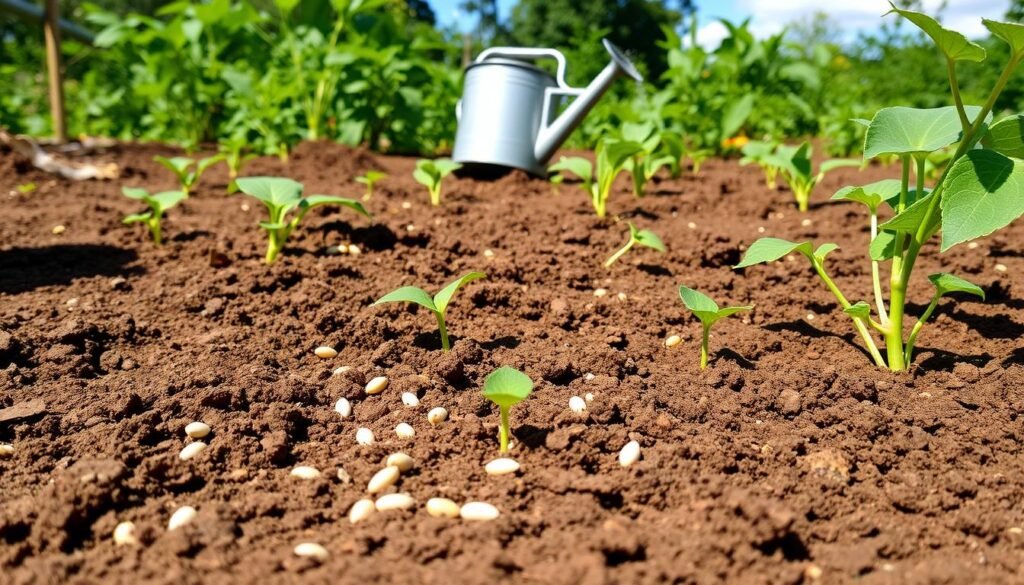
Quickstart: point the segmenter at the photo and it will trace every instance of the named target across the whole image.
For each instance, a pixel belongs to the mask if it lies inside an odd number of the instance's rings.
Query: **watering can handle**
[[[559,89],[566,90],[574,90],[565,81],[566,59],[560,51],[554,49],[538,48],[503,47],[494,47],[484,50],[474,62],[478,63],[490,58],[534,59],[551,58],[557,62],[556,81]]]

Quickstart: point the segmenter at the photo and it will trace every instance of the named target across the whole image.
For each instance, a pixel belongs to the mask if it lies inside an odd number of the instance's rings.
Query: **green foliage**
[[[778,164],[774,158],[774,154],[778,145],[767,141],[759,141],[751,140],[741,148],[742,156],[740,160],[740,165],[745,165],[753,163],[758,165],[764,173],[766,185],[769,189],[774,191],[777,187],[777,178],[779,170]]]
[[[499,434],[500,452],[507,453],[510,433],[509,414],[511,407],[528,398],[533,388],[533,381],[525,374],[509,366],[503,366],[490,373],[485,380],[483,391],[483,396],[494,403],[499,407],[501,419]]]
[[[615,178],[623,171],[630,158],[644,150],[641,144],[631,141],[608,139],[599,141],[595,151],[596,165],[592,165],[589,160],[578,157],[561,157],[559,161],[549,167],[549,172],[569,172],[582,179],[582,187],[590,196],[596,215],[600,218],[606,217],[607,203]]]
[[[363,175],[355,178],[355,181],[366,186],[366,190],[363,196],[363,202],[368,201],[372,198],[375,184],[387,176],[387,174],[381,171],[373,170],[369,170]]]
[[[204,172],[211,166],[225,159],[221,154],[197,160],[185,157],[171,157],[155,156],[154,160],[172,172],[181,186],[182,191],[186,196],[190,194]]]
[[[413,174],[414,179],[419,183],[427,187],[430,195],[431,204],[439,207],[441,200],[442,180],[456,170],[460,169],[462,165],[454,162],[448,159],[439,159],[433,160],[419,159]]]
[[[678,167],[679,158],[672,153],[661,153],[662,135],[658,133],[655,125],[651,123],[638,124],[634,123],[625,123],[622,128],[622,140],[640,145],[640,150],[627,159],[623,168],[631,173],[632,179],[634,196],[640,198],[644,196],[646,184],[654,177],[661,168],[672,165],[674,161]]]
[[[812,148],[809,142],[805,142],[796,147],[784,145],[779,145],[774,154],[767,157],[766,164],[773,166],[778,169],[778,173],[788,184],[797,202],[799,210],[803,212],[808,211],[810,198],[814,189],[828,171],[841,167],[854,167],[860,165],[858,161],[847,159],[834,159],[825,161],[819,166],[817,174],[813,172]]]
[[[693,289],[681,285],[678,292],[684,305],[698,318],[702,325],[702,337],[700,361],[700,369],[707,368],[709,354],[708,347],[710,330],[715,323],[724,318],[740,312],[752,310],[753,305],[720,308],[711,298]]]
[[[246,151],[247,144],[242,140],[236,138],[227,140],[221,143],[218,148],[221,159],[224,160],[228,168],[229,176],[229,183],[227,189],[228,194],[236,193],[238,189],[235,181],[238,177],[247,162],[257,157],[257,155]]]
[[[446,312],[453,296],[461,287],[470,282],[478,279],[487,278],[483,272],[468,272],[447,285],[440,291],[432,297],[422,289],[412,286],[401,287],[383,296],[374,302],[372,306],[388,303],[398,302],[413,303],[424,307],[432,312],[436,317],[440,334],[442,350],[446,352],[450,349],[446,323]]]
[[[163,192],[151,195],[144,189],[123,187],[122,192],[125,197],[145,203],[149,207],[147,211],[126,216],[123,220],[123,224],[144,223],[150,231],[153,242],[157,246],[162,246],[161,220],[165,212],[187,198],[187,194],[182,191],[173,191]]]
[[[605,261],[604,266],[607,268],[611,267],[617,260],[636,245],[650,248],[662,253],[666,252],[665,246],[659,236],[652,231],[647,229],[638,229],[632,222],[627,222],[629,230],[629,236],[627,241],[624,245]]]
[[[271,264],[277,257],[291,233],[296,229],[301,221],[311,209],[324,205],[336,205],[349,208],[366,217],[370,215],[360,202],[346,198],[328,195],[313,195],[302,197],[303,185],[290,179],[277,177],[247,177],[237,179],[236,183],[240,191],[262,202],[268,210],[269,220],[258,224],[268,232],[268,246],[265,258],[266,264]],[[290,220],[287,216],[294,210],[298,211]]]

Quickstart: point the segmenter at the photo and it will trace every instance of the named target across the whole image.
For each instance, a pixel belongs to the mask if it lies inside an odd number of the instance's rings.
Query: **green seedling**
[[[638,198],[644,197],[646,185],[657,173],[662,168],[672,164],[674,157],[670,154],[664,154],[659,152],[662,142],[662,135],[658,133],[656,127],[650,123],[644,124],[624,123],[622,130],[623,139],[640,145],[640,150],[627,159],[624,165],[625,170],[631,173],[633,185],[634,196]]]
[[[714,155],[714,151],[710,149],[705,148],[701,149],[695,149],[688,152],[691,163],[691,171],[693,175],[698,175],[704,162],[712,156]]]
[[[778,169],[778,173],[788,184],[797,202],[799,210],[803,212],[808,210],[811,195],[815,187],[824,177],[826,173],[840,167],[853,167],[860,166],[861,162],[850,159],[836,159],[825,161],[820,165],[817,173],[813,173],[812,148],[809,142],[805,142],[796,147],[784,145],[779,145],[774,154],[767,157],[766,164],[774,166]]]
[[[122,191],[123,195],[131,199],[143,202],[150,208],[145,212],[126,216],[122,221],[126,225],[134,223],[145,223],[150,231],[154,244],[158,246],[162,245],[161,221],[165,211],[175,206],[188,196],[182,191],[169,191],[150,195],[146,189],[123,187]]]
[[[629,239],[624,245],[605,261],[604,266],[609,269],[618,259],[629,251],[633,246],[638,244],[645,247],[651,248],[662,253],[666,252],[665,246],[660,237],[651,230],[643,229],[638,229],[631,223],[627,223],[629,230]]]
[[[447,352],[450,348],[445,315],[454,294],[464,285],[474,280],[486,278],[485,274],[481,272],[469,272],[450,283],[432,297],[425,290],[412,286],[401,287],[385,295],[373,303],[373,307],[384,303],[401,302],[413,303],[424,307],[431,311],[436,317],[441,340],[442,351]]]
[[[698,319],[702,325],[702,335],[700,361],[700,367],[703,371],[707,366],[709,357],[709,336],[712,326],[721,319],[739,312],[753,310],[753,305],[720,308],[711,298],[695,290],[684,286],[679,286],[679,295],[684,304]]]
[[[238,191],[236,181],[247,162],[258,157],[253,153],[249,153],[245,151],[246,143],[242,140],[235,139],[224,142],[219,145],[219,155],[228,167],[229,181],[227,189],[227,194],[232,194]]]
[[[265,261],[268,265],[277,258],[287,239],[309,211],[315,207],[326,205],[336,205],[349,208],[366,217],[370,215],[360,202],[351,199],[329,195],[318,195],[302,196],[303,185],[290,179],[275,177],[248,177],[236,179],[236,183],[241,192],[257,199],[265,205],[269,213],[269,221],[260,222],[260,227],[268,231],[268,244]],[[287,216],[291,211],[298,209],[297,213],[289,220]]]
[[[682,173],[682,163],[683,159],[686,155],[686,146],[684,138],[681,134],[667,130],[661,133],[661,142],[667,157],[667,162],[671,178],[676,179],[680,177]]]
[[[366,190],[362,198],[364,202],[368,201],[372,198],[375,184],[387,176],[387,174],[383,172],[374,170],[369,170],[363,175],[355,178],[355,181],[366,186]]]
[[[483,392],[484,397],[496,404],[499,408],[501,420],[499,431],[500,453],[507,453],[510,433],[509,411],[511,407],[526,399],[531,394],[533,387],[533,382],[527,375],[511,367],[505,366],[494,370],[485,380]]]
[[[603,140],[598,143],[595,153],[597,177],[594,176],[595,166],[587,159],[580,157],[561,157],[559,162],[549,167],[550,171],[564,172],[568,171],[581,179],[583,188],[590,196],[596,215],[600,218],[606,217],[607,203],[614,180],[624,169],[626,162],[634,155],[642,150],[642,146],[632,141]]]
[[[415,180],[429,189],[431,204],[439,207],[441,200],[442,180],[456,170],[460,169],[462,165],[454,162],[448,159],[439,159],[435,160],[419,159],[413,174]]]
[[[777,177],[779,170],[773,156],[778,145],[763,141],[750,141],[742,147],[741,151],[743,156],[740,160],[740,165],[747,165],[753,163],[758,165],[764,173],[766,186],[771,190],[776,190],[777,186]]]
[[[193,159],[185,157],[175,157],[169,158],[161,156],[155,156],[154,161],[159,163],[172,172],[177,178],[183,192],[188,196],[201,177],[205,170],[214,164],[221,161],[224,157],[221,154],[206,158],[197,161]]]

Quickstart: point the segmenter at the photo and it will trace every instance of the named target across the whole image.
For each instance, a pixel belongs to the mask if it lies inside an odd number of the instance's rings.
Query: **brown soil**
[[[912,373],[897,376],[873,368],[831,296],[798,259],[734,272],[742,248],[762,234],[836,242],[844,247],[832,256],[832,271],[851,299],[869,299],[866,216],[854,205],[820,205],[800,216],[787,192],[767,193],[757,169],[711,160],[700,176],[660,181],[645,200],[633,200],[624,177],[609,207],[622,221],[597,221],[576,185],[551,186],[516,173],[492,183],[461,179],[447,183],[443,206],[435,209],[409,175],[415,161],[307,143],[286,167],[273,158],[253,161],[248,174],[284,174],[306,183],[307,191],[358,195],[351,178],[374,166],[391,173],[370,204],[374,222],[333,210],[311,213],[275,266],[263,265],[262,207],[256,201],[224,196],[224,169],[211,170],[194,197],[165,218],[166,247],[152,247],[140,226],[122,227],[120,217],[139,208],[118,194],[121,184],[172,189],[173,181],[150,157],[173,152],[159,146],[124,146],[113,153],[125,173],[122,183],[57,182],[0,152],[0,441],[13,443],[14,455],[0,460],[0,581],[7,583],[739,583],[1024,583],[1024,459],[1020,455],[1024,376],[1024,293],[1013,281],[1024,268],[1024,224],[942,256],[931,246],[920,263],[912,295],[918,313],[932,291],[924,276],[942,268],[981,283],[989,301],[945,300],[923,334]],[[433,496],[492,502],[503,514],[489,524],[437,519],[422,511],[379,513],[353,527],[346,514],[385,457],[398,449],[413,455],[417,467],[398,484],[421,504]],[[481,465],[497,455],[497,413],[479,394],[485,374],[505,363],[525,370],[537,383],[533,397],[512,411],[519,475],[487,477]],[[458,295],[448,315],[454,350],[441,354],[432,316],[401,305],[370,308],[373,299],[401,284],[437,287],[473,268],[489,274]],[[699,327],[680,302],[675,288],[684,282],[726,303],[754,303],[755,312],[720,322],[712,337],[713,362],[704,373],[697,368]],[[624,240],[626,218],[661,234],[670,252],[633,251],[609,272],[599,265]],[[211,424],[210,448],[188,463],[178,460],[185,425],[195,419]],[[840,185],[892,176],[894,168],[838,171],[819,188],[818,201]],[[137,524],[140,546],[114,546],[111,530],[124,519]],[[322,566],[291,553],[301,541],[321,542],[331,554]],[[182,504],[199,509],[196,523],[167,532],[168,516]],[[616,454],[632,438],[644,447],[640,462],[622,469]],[[385,373],[393,382],[379,397],[363,397],[364,380]],[[314,481],[288,477],[292,465],[316,465],[325,475]],[[452,413],[447,423],[431,428],[424,413],[439,404]],[[341,395],[353,400],[355,417],[343,421],[332,408]],[[567,409],[571,395],[595,395],[584,416]],[[329,255],[326,248],[346,241],[361,246],[360,256]],[[355,445],[356,427],[371,427],[379,440],[372,446]],[[402,420],[416,428],[415,440],[399,441],[392,430]],[[337,359],[319,360],[312,350],[323,343],[339,349]],[[402,406],[400,392],[415,391],[423,402],[416,410]],[[29,195],[7,193],[28,181],[40,186]],[[684,343],[666,350],[663,339],[680,334]],[[336,479],[343,466],[353,483]],[[355,369],[332,377],[341,364]]]

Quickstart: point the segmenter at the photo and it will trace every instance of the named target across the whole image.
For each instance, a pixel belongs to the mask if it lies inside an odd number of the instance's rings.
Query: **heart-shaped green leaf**
[[[468,272],[446,286],[433,297],[433,303],[437,311],[444,314],[453,296],[457,290],[466,284],[474,280],[486,278],[486,274],[479,272]]]
[[[991,150],[973,150],[958,160],[948,172],[942,203],[942,252],[959,243],[987,235],[1009,224],[1024,212],[1024,161],[1009,158]]]
[[[832,252],[840,248],[838,245],[834,243],[828,242],[821,245],[815,250],[813,254],[814,258],[818,260],[819,263],[823,263],[826,257]]]
[[[954,61],[961,60],[979,62],[986,58],[986,52],[984,48],[977,44],[970,41],[962,33],[945,28],[930,16],[917,12],[900,9],[890,2],[892,9],[890,13],[895,12],[912,22],[928,35],[936,44],[947,58]]]
[[[122,194],[127,197],[138,200],[142,200],[150,196],[147,190],[143,188],[122,187]]]
[[[980,297],[983,301],[985,298],[985,293],[982,288],[966,280],[951,274],[945,273],[936,273],[928,276],[928,278],[937,289],[937,293],[940,297],[953,292],[960,292],[974,295]]]
[[[433,300],[427,292],[417,287],[411,286],[405,286],[388,293],[374,302],[371,306],[394,302],[411,302],[422,306],[435,313],[439,312]]]
[[[892,197],[898,198],[901,190],[901,182],[896,179],[885,179],[862,186],[848,186],[841,189],[834,194],[831,199],[858,202],[868,207],[871,213],[875,213],[882,202]]]
[[[881,109],[876,113],[869,126],[865,137],[864,156],[865,160],[884,155],[897,154],[923,155],[957,142],[960,138],[962,130],[959,115],[955,106],[925,109],[904,107],[892,107]],[[980,114],[981,108],[977,106],[964,106],[968,117],[971,121]]]
[[[493,402],[503,409],[507,409],[524,400],[531,394],[533,387],[533,382],[527,375],[509,366],[504,366],[495,370],[486,377],[484,384],[483,393],[484,397]]]
[[[702,323],[706,327],[710,327],[716,322],[721,319],[739,312],[751,310],[754,306],[738,306],[721,308],[709,297],[700,292],[685,286],[679,286],[679,292],[680,298],[684,304]]]
[[[362,203],[348,198],[328,195],[311,195],[300,200],[299,205],[300,209],[306,210],[323,205],[337,205],[349,208],[366,217],[371,217],[370,213],[366,210]]]
[[[632,223],[628,223],[631,235],[630,236],[637,244],[654,249],[662,253],[666,252],[666,248],[659,236],[652,231],[647,229],[637,229]]]
[[[982,139],[982,143],[984,147],[1014,158],[1024,158],[1024,115],[1018,114],[1001,119],[992,125]]]
[[[796,250],[808,257],[812,257],[813,251],[810,242],[793,242],[777,238],[767,237],[756,241],[750,246],[741,262],[734,267],[734,269],[743,268],[757,264],[771,262],[779,259]]]
[[[881,231],[871,242],[869,246],[869,255],[872,260],[880,262],[895,257],[895,245],[896,235],[890,231]]]
[[[183,176],[188,169],[194,162],[192,159],[185,157],[175,157],[169,158],[161,156],[155,156],[154,160],[170,170],[178,176]]]
[[[246,177],[235,180],[240,191],[261,201],[269,207],[277,208],[297,206],[300,200],[303,188],[302,184],[288,178],[276,177]]]
[[[150,197],[151,202],[150,205],[155,207],[154,210],[158,215],[171,208],[187,198],[187,195],[182,191],[169,191],[158,193]]]
[[[982,19],[983,24],[992,34],[1006,42],[1010,47],[1015,58],[1020,58],[1024,53],[1024,25],[1018,23],[1014,23],[995,21],[987,19]]]
[[[383,172],[374,170],[369,170],[362,176],[356,177],[354,181],[367,185],[372,185],[387,176],[387,174]]]
[[[581,157],[568,157],[562,156],[557,163],[550,166],[548,170],[551,172],[563,172],[567,171],[572,173],[585,181],[590,181],[593,177],[593,164],[588,160]]]

